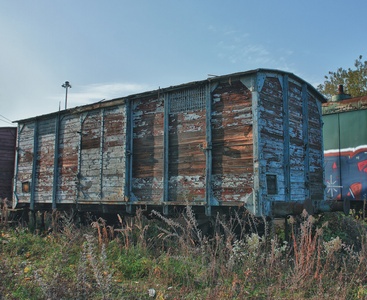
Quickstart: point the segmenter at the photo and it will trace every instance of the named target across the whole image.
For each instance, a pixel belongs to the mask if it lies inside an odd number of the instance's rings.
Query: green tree
[[[323,84],[318,85],[317,89],[321,93],[327,98],[330,99],[334,95],[338,94],[338,85],[343,84],[345,93],[349,94],[353,97],[357,97],[367,95],[367,61],[362,62],[362,55],[360,55],[359,59],[355,60],[354,65],[356,69],[349,68],[346,70],[342,68],[338,68],[336,72],[329,71],[329,75],[325,76],[325,80]]]

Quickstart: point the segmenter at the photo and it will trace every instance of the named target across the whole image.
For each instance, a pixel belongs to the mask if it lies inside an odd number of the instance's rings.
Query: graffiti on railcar
[[[326,194],[329,199],[338,200],[346,199],[353,200],[364,200],[367,196],[367,145],[363,145],[358,147],[346,149],[325,151],[325,172]]]

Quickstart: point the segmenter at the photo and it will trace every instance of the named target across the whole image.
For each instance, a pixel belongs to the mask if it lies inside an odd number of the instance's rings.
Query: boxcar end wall
[[[190,205],[204,208],[209,216],[213,207],[245,207],[256,216],[275,216],[301,212],[306,205],[315,209],[328,210],[332,206],[324,201],[323,155],[321,105],[325,100],[314,88],[293,74],[274,70],[259,69],[251,71],[216,77],[205,80],[70,109],[59,112],[18,121],[18,139],[14,187],[13,206],[34,209],[41,207],[57,208],[70,205],[79,209],[130,210],[135,205],[161,206],[166,213],[171,206]]]

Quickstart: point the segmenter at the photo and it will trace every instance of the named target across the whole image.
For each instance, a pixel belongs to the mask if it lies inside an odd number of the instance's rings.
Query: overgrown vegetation
[[[325,80],[323,84],[319,84],[317,88],[319,92],[323,94],[326,98],[330,99],[338,93],[338,85],[344,85],[345,92],[351,95],[351,97],[358,97],[367,95],[367,61],[362,61],[362,55],[360,55],[358,59],[355,60],[354,65],[355,69],[347,68],[349,69],[338,68],[336,72],[329,71],[327,75],[324,76]]]
[[[154,210],[148,220],[140,209],[134,217],[124,218],[118,216],[118,225],[110,226],[101,218],[91,221],[89,226],[78,225],[73,215],[57,212],[43,214],[39,213],[27,223],[10,226],[2,210],[0,245],[1,252],[0,271],[0,299],[203,299],[244,299],[248,298],[295,299],[367,299],[367,238],[364,220],[335,213],[313,216],[304,215],[289,219],[289,241],[284,241],[284,229],[271,226],[264,226],[263,220],[258,220],[245,213],[235,213],[230,216],[217,216],[212,225],[213,231],[208,235],[203,234],[191,209],[187,207],[185,212],[175,218],[167,218]],[[262,229],[261,235],[257,230],[260,224]]]

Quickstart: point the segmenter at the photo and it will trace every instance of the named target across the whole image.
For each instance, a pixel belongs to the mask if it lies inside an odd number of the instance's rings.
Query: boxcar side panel
[[[105,110],[104,125],[103,159],[102,195],[105,202],[113,204],[117,202],[122,202],[124,198],[125,167],[125,149],[126,129],[125,106],[120,106]]]
[[[322,123],[322,111],[321,104],[312,94],[308,93],[309,129],[309,136],[310,158],[310,185],[311,199],[316,200],[324,200],[324,183],[323,156]]]
[[[252,94],[250,90],[239,81],[221,83],[213,93],[212,105],[213,143],[213,193],[215,198],[219,201],[229,203],[244,201],[246,197],[252,193],[253,185],[253,139],[252,122],[253,118],[252,113]]]
[[[23,204],[30,203],[31,190],[32,178],[32,171],[33,151],[34,129],[35,128],[34,123],[25,123],[27,124],[20,125],[19,142],[17,146],[18,163],[17,167],[18,169],[17,176],[14,181],[15,189],[15,196],[12,203],[18,204],[22,203]]]
[[[55,141],[55,118],[48,119],[44,119],[39,121],[38,128],[38,135],[37,156],[36,170],[35,180],[36,178],[35,186],[35,190],[34,201],[38,203],[50,203],[52,199],[54,169]]]
[[[69,204],[75,203],[78,195],[77,184],[79,143],[81,136],[81,123],[79,115],[66,115],[61,118],[60,123],[59,153],[58,158],[58,175],[57,192],[56,203]]]
[[[164,120],[164,104],[163,97],[157,97],[141,100],[135,100],[133,111],[133,167],[132,174],[133,180],[132,184],[133,186],[132,191],[137,200],[147,203],[156,203],[162,200],[163,194],[163,150]]]
[[[305,200],[305,169],[304,160],[306,156],[303,133],[303,110],[302,87],[295,82],[289,80],[289,124],[290,146],[290,167],[291,201],[302,202]]]
[[[85,118],[81,130],[81,134],[82,138],[81,143],[80,168],[79,179],[79,192],[78,203],[82,203],[95,204],[100,202],[102,196],[100,187],[101,177],[101,146],[102,134],[101,134],[103,111],[101,110],[97,110],[88,113]]]
[[[260,141],[262,152],[260,162],[260,175],[262,184],[261,184],[259,193],[262,193],[264,199],[271,201],[284,201],[286,190],[285,192],[284,165],[284,159],[283,112],[283,92],[281,84],[277,77],[266,77],[260,93],[260,116],[258,122],[260,126]],[[275,176],[276,185],[272,191],[268,193],[271,190],[269,181],[266,180],[266,176]]]
[[[205,87],[199,87],[195,89],[186,90],[170,94],[169,135],[169,165],[168,169],[169,175],[169,182],[168,193],[169,201],[178,201],[183,204],[186,203],[201,202],[205,201],[206,156],[204,151],[206,139],[206,125],[205,98]]]

